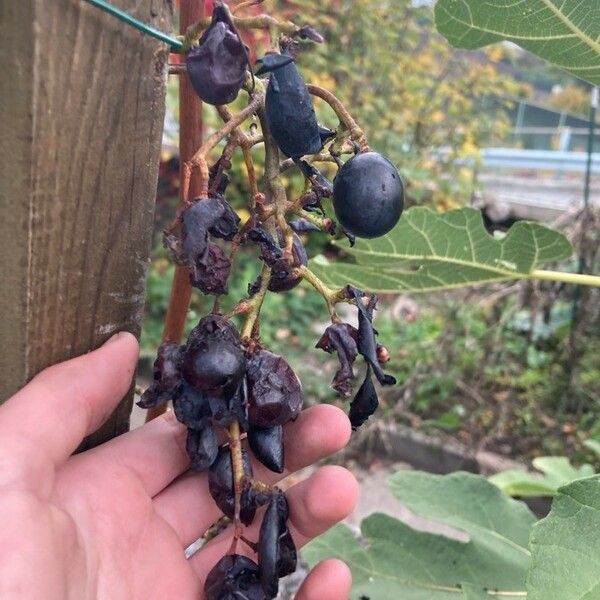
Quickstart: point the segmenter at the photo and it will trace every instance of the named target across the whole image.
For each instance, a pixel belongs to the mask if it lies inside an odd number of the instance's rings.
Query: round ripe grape
[[[333,198],[334,210],[340,223],[348,233],[358,237],[373,238],[387,234],[397,223],[404,208],[404,187],[398,171],[390,161],[376,152],[365,152],[358,154],[347,161],[340,169],[334,181]]]

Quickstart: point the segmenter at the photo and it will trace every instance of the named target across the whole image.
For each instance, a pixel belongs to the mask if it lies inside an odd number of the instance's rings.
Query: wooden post
[[[0,401],[4,400],[40,370],[49,365],[95,348],[116,331],[127,330],[139,335],[144,303],[145,281],[150,247],[163,120],[168,47],[78,0],[21,0],[0,3],[0,207],[0,272],[3,278],[0,287]],[[169,0],[113,0],[114,4],[159,29],[170,32]],[[105,426],[83,444],[87,448],[128,430],[132,395],[127,396]]]

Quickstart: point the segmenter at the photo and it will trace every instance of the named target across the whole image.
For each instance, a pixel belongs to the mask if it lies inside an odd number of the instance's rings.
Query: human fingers
[[[315,566],[306,578],[295,597],[295,600],[348,600],[352,584],[352,576],[349,568],[343,561],[336,559],[326,559]]]
[[[11,457],[20,462],[15,477],[36,483],[43,474],[63,463],[86,436],[96,430],[110,415],[130,386],[138,355],[138,343],[134,336],[125,331],[114,336],[105,344],[95,351],[50,367],[38,374],[32,381],[0,407],[0,458],[5,452],[7,462]]]
[[[301,547],[313,538],[321,534],[350,514],[355,507],[358,496],[358,485],[353,475],[347,469],[337,466],[325,466],[318,470],[305,480],[291,487],[286,493],[289,506],[289,515],[288,526],[297,548]],[[228,552],[232,541],[233,528],[229,527],[221,534],[212,540],[190,558],[190,564],[203,582],[208,573],[219,559]],[[256,515],[253,524],[244,530],[244,536],[252,541],[257,541],[264,510]],[[252,551],[242,542],[238,542],[237,551],[256,559]]]
[[[318,405],[303,411],[297,420],[286,425],[284,439],[286,469],[282,475],[270,471],[253,459],[254,478],[272,485],[290,473],[305,467],[343,448],[348,442],[351,431],[347,416],[339,409],[330,405]],[[188,545],[200,537],[222,514],[209,493],[206,474],[186,473],[154,498],[154,503],[157,513],[174,528],[184,545]]]
[[[136,476],[150,497],[156,495],[189,467],[189,460],[186,450],[186,427],[178,422],[173,412],[169,411],[138,428],[111,440],[93,449],[72,458],[68,464],[68,469],[86,469],[90,466],[105,463],[112,467],[119,466],[126,468]]]

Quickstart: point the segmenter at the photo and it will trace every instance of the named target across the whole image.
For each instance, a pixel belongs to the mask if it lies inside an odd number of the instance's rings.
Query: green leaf
[[[400,502],[413,512],[431,520],[442,522],[466,532],[473,538],[494,540],[493,544],[502,543],[508,549],[516,551],[518,556],[528,556],[527,546],[530,526],[535,522],[535,517],[524,503],[509,499],[483,477],[463,472],[440,476],[418,471],[406,471],[397,473],[389,479],[390,489]]]
[[[585,446],[596,454],[600,457],[600,441],[599,441],[595,439],[589,439],[584,442]]]
[[[390,478],[390,487],[403,504],[419,515],[451,526],[462,531],[462,541],[439,535],[417,531],[388,515],[374,514],[364,520],[361,526],[364,542],[358,541],[349,528],[339,525],[309,544],[303,551],[303,555],[311,565],[328,556],[334,556],[348,562],[353,574],[352,600],[367,597],[371,600],[388,600],[395,597],[404,600],[445,600],[456,599],[477,600],[501,596],[498,592],[509,592],[511,597],[525,597],[525,580],[530,561],[526,543],[535,518],[523,504],[507,497],[482,477],[465,473],[440,476],[417,472],[401,472]]]
[[[540,457],[533,460],[533,466],[544,474],[544,476],[536,475],[523,470],[511,469],[489,477],[489,481],[498,487],[505,493],[511,496],[532,497],[554,496],[559,488],[576,480],[594,475],[594,470],[591,465],[585,464],[580,467],[574,467],[566,457]]]
[[[595,476],[574,482],[567,486],[560,488],[553,502],[552,509],[548,516],[533,527],[530,540],[532,556],[531,568],[527,580],[528,600],[597,600],[600,596],[600,476]]]
[[[336,287],[351,284],[370,291],[391,293],[403,291],[424,292],[524,278],[541,264],[567,258],[572,252],[571,245],[563,235],[539,224],[521,221],[512,226],[503,239],[496,239],[485,230],[480,211],[469,207],[438,214],[425,207],[413,207],[404,213],[398,225],[388,234],[376,239],[358,239],[352,249],[346,242],[337,242],[342,250],[355,259],[355,263],[329,262],[321,256],[311,260],[310,268],[329,285]]]
[[[510,41],[577,76],[596,85],[600,85],[600,3],[596,0],[512,0],[500,2],[483,2],[479,0],[438,0],[434,10],[437,29],[455,47],[473,49],[504,40]]]

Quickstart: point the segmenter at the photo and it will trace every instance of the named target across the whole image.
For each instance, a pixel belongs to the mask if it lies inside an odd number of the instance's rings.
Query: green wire
[[[90,4],[114,16],[118,19],[139,30],[171,46],[173,50],[181,51],[183,47],[183,43],[179,40],[172,37],[134,18],[125,12],[115,7],[104,0],[85,0]]]

